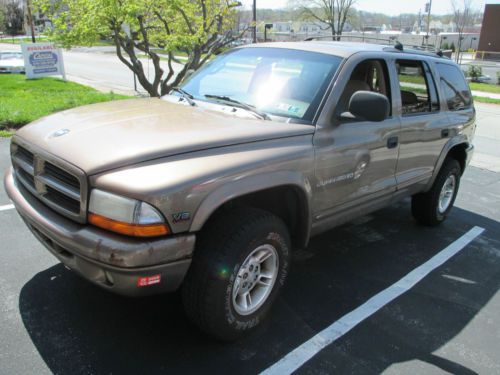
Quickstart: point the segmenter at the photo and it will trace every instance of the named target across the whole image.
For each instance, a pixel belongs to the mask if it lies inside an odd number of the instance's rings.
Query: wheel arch
[[[464,137],[450,139],[445,146],[442,151],[435,166],[434,171],[432,177],[427,186],[427,191],[431,188],[443,164],[447,157],[451,157],[459,162],[461,169],[462,174],[464,173],[467,162],[467,150],[470,145],[469,141]]]
[[[194,232],[202,230],[206,222],[217,213],[234,205],[244,205],[268,211],[281,218],[288,227],[292,240],[293,245],[297,247],[306,247],[309,241],[312,219],[310,208],[311,188],[308,180],[298,173],[290,172],[277,172],[248,177],[225,184],[207,196],[203,201],[196,212],[191,225],[190,231]]]

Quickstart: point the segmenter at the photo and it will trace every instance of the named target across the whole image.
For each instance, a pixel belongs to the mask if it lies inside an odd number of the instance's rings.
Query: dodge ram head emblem
[[[68,129],[61,129],[55,132],[51,135],[51,138],[55,138],[63,136],[69,133],[71,131]]]

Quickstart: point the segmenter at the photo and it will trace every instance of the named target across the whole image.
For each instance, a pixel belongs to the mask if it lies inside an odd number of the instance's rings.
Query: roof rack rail
[[[304,39],[304,41],[311,41],[323,39],[330,39],[333,41],[341,41],[341,39],[359,39],[363,41],[374,41],[381,42],[377,44],[381,44],[394,45],[394,40],[392,39],[387,39],[379,38],[368,36],[345,35],[341,35],[333,36],[330,35],[326,36],[315,36]]]
[[[363,42],[372,43],[371,41],[375,41],[376,44],[384,44],[393,47],[393,51],[395,50],[400,52],[415,53],[419,53],[428,55],[432,55],[434,54],[442,58],[446,58],[441,50],[437,48],[431,46],[415,45],[404,45],[398,40],[394,37],[387,39],[380,38],[363,35],[359,36],[355,35],[339,35],[335,36],[329,35],[322,35],[305,38],[304,41],[311,41],[323,39],[332,39],[332,41],[341,41],[341,39],[357,39]]]

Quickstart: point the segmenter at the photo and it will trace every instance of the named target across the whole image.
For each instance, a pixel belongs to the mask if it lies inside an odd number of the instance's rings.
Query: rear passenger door
[[[441,107],[435,78],[428,62],[417,58],[395,59],[393,66],[393,73],[399,85],[399,92],[395,93],[395,100],[399,102],[397,110],[401,123],[401,130],[399,136],[400,147],[396,175],[398,190],[407,190],[410,194],[421,190],[427,183],[431,177],[436,163],[442,149],[449,135],[449,120],[445,112],[441,111]]]

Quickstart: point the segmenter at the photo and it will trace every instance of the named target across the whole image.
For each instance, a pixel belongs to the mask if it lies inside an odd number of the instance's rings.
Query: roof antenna
[[[398,41],[396,41],[394,48],[400,51],[403,51],[404,48],[402,43]]]

